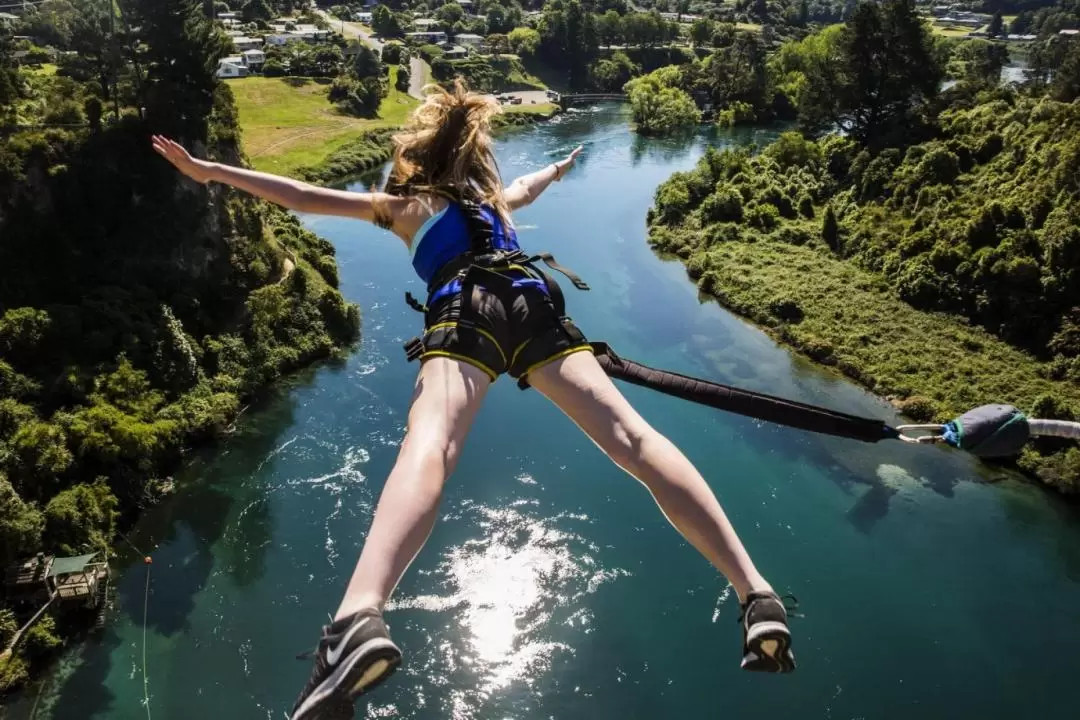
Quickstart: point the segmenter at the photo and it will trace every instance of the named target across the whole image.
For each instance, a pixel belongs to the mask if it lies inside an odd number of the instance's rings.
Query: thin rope
[[[148,610],[148,602],[151,571],[151,567],[148,563],[146,566],[146,580],[144,596],[144,615],[143,628],[142,651],[144,702],[148,719],[151,720],[151,711],[148,690],[148,682],[146,653],[147,643],[146,639]]]
[[[137,554],[146,558],[146,554],[143,552],[131,542],[125,534],[118,530],[116,532]]]

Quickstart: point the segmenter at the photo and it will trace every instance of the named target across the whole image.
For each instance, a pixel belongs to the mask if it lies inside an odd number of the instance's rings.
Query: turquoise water
[[[676,440],[709,479],[764,573],[778,589],[798,595],[805,617],[793,621],[799,670],[788,677],[742,673],[736,600],[724,582],[667,524],[644,489],[619,471],[538,393],[522,393],[504,378],[492,389],[446,494],[440,523],[398,590],[388,621],[407,658],[405,667],[357,709],[357,718],[744,718],[763,709],[781,718],[1010,718],[1072,715],[1080,625],[1080,528],[1075,511],[1043,492],[942,449],[833,440],[711,411],[631,387],[625,392],[655,426]],[[147,571],[135,551],[120,560],[114,620],[101,636],[72,650],[52,677],[10,707],[10,716],[66,719],[284,718],[310,669],[294,655],[310,648],[345,585],[400,439],[416,366],[405,362],[400,345],[419,330],[420,317],[404,305],[403,292],[419,290],[399,241],[360,222],[311,217],[304,220],[338,247],[343,292],[364,307],[363,345],[347,359],[299,376],[245,413],[233,438],[183,472],[176,497],[145,516],[130,539],[153,557],[145,632],[148,709],[144,704],[143,613]],[[691,168],[708,142],[731,142],[731,137],[664,143],[633,138],[620,109],[586,111],[500,141],[499,160],[507,177],[541,167],[582,142],[587,147],[576,171],[516,217],[527,248],[549,250],[592,285],[589,294],[567,289],[571,312],[587,334],[647,363],[845,410],[893,418],[885,404],[789,355],[756,329],[700,298],[679,264],[659,260],[644,242],[644,217],[655,187],[675,170]]]

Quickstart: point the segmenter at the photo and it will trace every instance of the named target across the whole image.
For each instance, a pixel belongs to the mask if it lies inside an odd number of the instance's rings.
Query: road
[[[328,23],[332,29],[340,32],[347,38],[356,38],[376,51],[381,53],[383,43],[377,40],[366,31],[363,26],[356,23],[344,22],[321,10],[315,11]]]
[[[414,55],[410,57],[409,71],[410,73],[410,83],[408,94],[413,97],[422,100],[425,98],[423,91],[424,86],[430,77],[430,70],[426,62],[419,56]]]

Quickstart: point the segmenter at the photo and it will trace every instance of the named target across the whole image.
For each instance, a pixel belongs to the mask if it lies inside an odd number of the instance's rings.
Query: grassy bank
[[[390,158],[390,135],[404,123],[409,113],[420,103],[416,99],[392,89],[381,105],[378,119],[361,119],[342,114],[327,100],[328,83],[305,78],[271,78],[253,77],[230,82],[239,112],[244,151],[255,169],[297,177],[313,182],[330,183],[373,169]],[[507,106],[495,122],[498,129],[527,126],[550,117],[558,111],[556,104],[544,103]],[[392,83],[398,69],[392,66]]]
[[[253,166],[258,170],[296,176],[303,175],[305,170],[321,166],[336,153],[345,152],[358,139],[374,130],[399,127],[418,103],[416,99],[394,89],[397,67],[391,67],[390,93],[380,105],[379,117],[373,119],[355,118],[342,113],[327,100],[329,82],[305,78],[278,78],[250,77],[229,82],[238,106],[240,124],[243,131],[243,148]]]
[[[1029,412],[1045,405],[1048,397],[1071,406],[1080,405],[1080,389],[1075,384],[1047,379],[1049,366],[976,327],[970,326],[952,316],[918,311],[895,297],[881,278],[809,245],[793,245],[766,237],[756,242],[700,242],[699,232],[653,226],[649,239],[655,248],[679,254],[699,288],[726,307],[762,326],[770,335],[822,364],[827,365],[895,404],[900,411],[915,419],[944,421],[978,405],[993,402],[1009,403]],[[1039,474],[1043,481],[1067,493],[1078,490],[1064,469],[1077,460],[1072,451],[1056,458],[1041,457],[1029,448],[1019,460],[1020,469]],[[817,226],[808,222],[807,231],[817,232]],[[1055,459],[1061,468],[1046,465]]]

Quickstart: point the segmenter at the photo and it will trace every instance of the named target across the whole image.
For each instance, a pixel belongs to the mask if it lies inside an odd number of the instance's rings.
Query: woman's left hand
[[[578,146],[563,160],[557,163],[556,166],[558,173],[558,179],[561,179],[574,165],[577,158],[583,150],[583,146]]]
[[[211,163],[193,158],[182,145],[162,136],[155,135],[152,139],[153,149],[177,168],[183,174],[198,182],[205,184],[211,180],[212,170]]]

